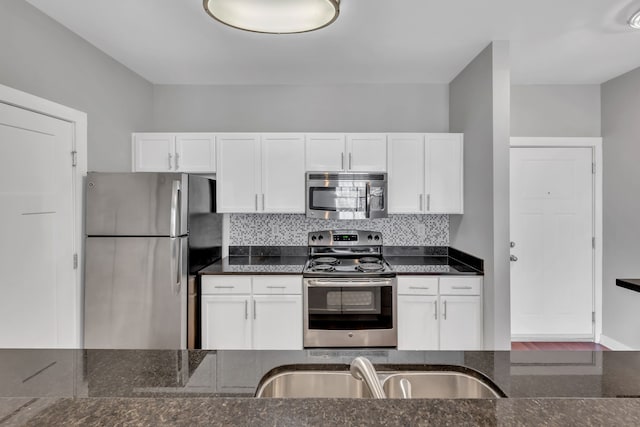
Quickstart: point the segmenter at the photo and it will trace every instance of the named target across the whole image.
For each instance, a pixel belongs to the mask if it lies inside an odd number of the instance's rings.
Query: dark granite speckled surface
[[[409,352],[376,349],[330,350],[319,349],[303,351],[227,351],[43,350],[0,350],[0,425],[280,425],[285,426],[324,425],[517,425],[597,425],[640,426],[640,352]],[[252,397],[260,378],[273,368],[287,364],[346,365],[357,355],[368,356],[380,370],[408,366],[427,370],[451,364],[473,369],[488,377],[504,391],[509,398],[480,400],[433,399],[425,400],[323,399],[257,399]]]

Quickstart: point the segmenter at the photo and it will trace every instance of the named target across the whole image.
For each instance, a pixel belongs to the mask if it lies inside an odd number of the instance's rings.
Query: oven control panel
[[[355,230],[326,230],[324,231],[309,232],[308,237],[308,246],[382,246],[382,233],[373,231]]]

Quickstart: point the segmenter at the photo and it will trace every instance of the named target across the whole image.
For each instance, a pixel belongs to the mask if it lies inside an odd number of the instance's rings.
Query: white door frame
[[[602,331],[602,292],[603,246],[603,173],[602,137],[510,137],[510,147],[551,148],[555,147],[572,148],[582,147],[592,149],[595,168],[595,173],[593,177],[594,226],[593,231],[595,239],[595,246],[593,267],[594,287],[594,308],[595,314],[594,337],[595,342],[600,342]]]
[[[83,228],[84,184],[83,179],[87,173],[87,117],[86,113],[56,103],[0,84],[0,102],[9,105],[48,116],[71,123],[73,131],[73,138],[72,145],[75,152],[77,161],[74,173],[75,186],[73,193],[75,203],[73,220],[74,224],[73,249],[78,258],[78,267],[75,273],[75,309],[73,314],[74,320],[75,348],[82,348],[82,306],[83,296],[82,292],[83,262]],[[72,153],[69,153],[69,161],[72,161]]]

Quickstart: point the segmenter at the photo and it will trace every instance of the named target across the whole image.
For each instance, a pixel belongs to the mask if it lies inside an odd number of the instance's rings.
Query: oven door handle
[[[393,279],[364,279],[342,280],[319,280],[311,279],[313,280],[308,280],[307,285],[309,287],[377,287],[392,286],[394,281]]]

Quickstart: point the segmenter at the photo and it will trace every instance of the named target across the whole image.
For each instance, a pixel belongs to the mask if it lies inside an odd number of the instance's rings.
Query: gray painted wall
[[[448,85],[432,84],[391,84],[387,85],[361,84],[317,86],[276,85],[228,86],[156,85],[154,91],[154,131],[281,131],[307,131],[382,132],[386,131],[429,132],[448,132],[449,99]]]
[[[509,229],[509,116],[510,112],[509,99],[510,86],[509,47],[508,42],[494,42],[476,57],[450,84],[450,131],[465,133],[464,179],[465,191],[465,212],[463,216],[451,215],[450,220],[450,238],[452,246],[485,259],[485,326],[485,349],[510,349],[510,334]]]
[[[600,85],[514,85],[511,89],[511,136],[552,137],[601,137],[601,102]]]
[[[148,82],[67,29],[22,0],[1,0],[0,6],[0,83],[82,111],[88,114],[88,170],[107,171],[131,171],[131,132],[151,127],[153,86]]]
[[[603,149],[603,221],[604,246],[603,275],[603,335],[635,349],[640,349],[640,320],[638,313],[640,306],[640,294],[615,286],[615,278],[640,278],[640,226],[638,212],[640,212],[640,169],[637,163],[640,156],[640,77],[640,68],[602,84],[602,115]]]

